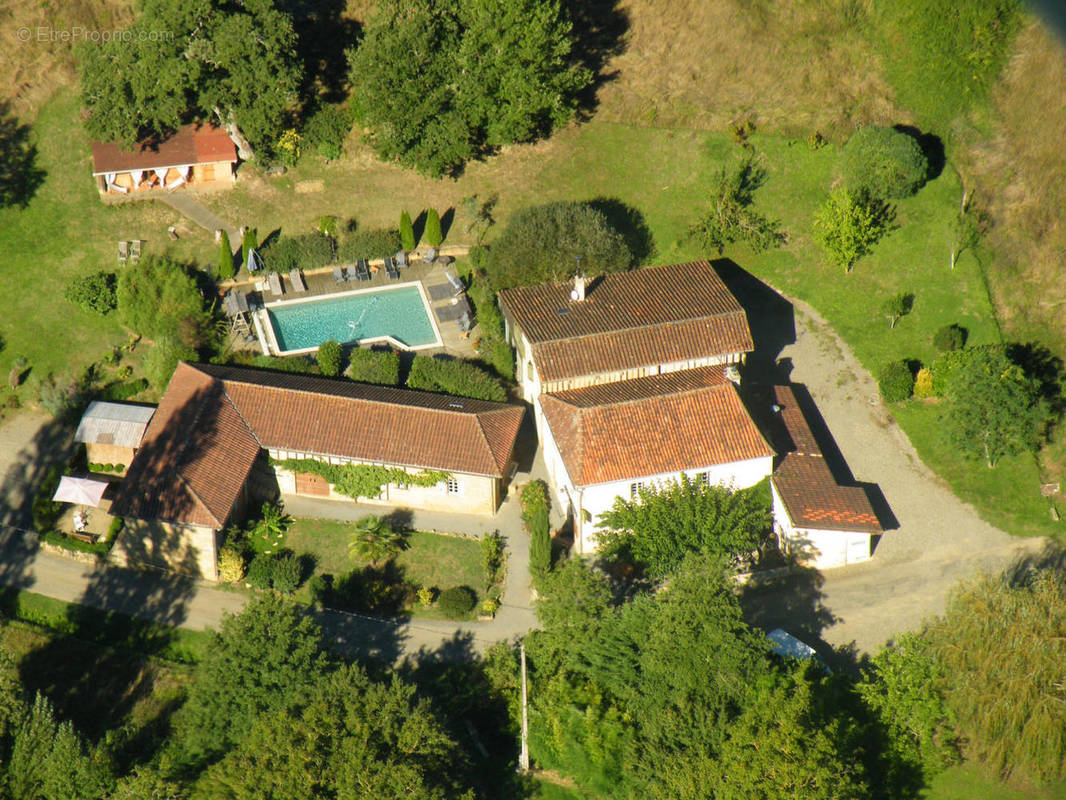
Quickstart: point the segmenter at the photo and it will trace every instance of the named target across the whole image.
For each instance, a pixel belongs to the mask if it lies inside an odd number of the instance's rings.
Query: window
[[[461,486],[458,480],[454,479],[448,479],[446,482],[446,490],[448,494],[455,495],[461,494]]]
[[[635,500],[639,498],[640,490],[644,488],[645,484],[642,482],[635,482],[631,484],[630,489],[631,499]]]
[[[708,472],[698,472],[694,477],[693,482],[697,485],[701,485],[705,486],[709,485],[709,476]]]

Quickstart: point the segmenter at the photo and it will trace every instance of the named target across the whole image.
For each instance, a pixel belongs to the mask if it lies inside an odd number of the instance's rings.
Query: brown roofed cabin
[[[92,142],[93,174],[100,195],[110,197],[156,192],[190,186],[209,188],[228,188],[235,181],[235,167],[238,161],[236,147],[225,131],[210,124],[184,125],[166,139],[150,139],[138,143],[130,150],[115,142]]]
[[[180,363],[167,388],[111,510],[127,519],[127,527],[115,548],[130,560],[161,564],[214,579],[220,531],[241,518],[247,507],[279,492],[351,501],[317,472],[285,468],[299,461],[335,466],[364,465],[394,468],[414,476],[428,470],[446,475],[429,486],[401,480],[382,486],[379,496],[359,501],[417,508],[493,515],[503,498],[516,438],[524,412],[520,406],[335,380],[233,367]]]
[[[872,555],[874,538],[884,531],[864,489],[859,486],[841,486],[835,479],[791,388],[787,386],[773,386],[773,402],[790,442],[788,450],[781,458],[771,478],[775,525],[782,548],[815,568],[837,567],[869,560]]]

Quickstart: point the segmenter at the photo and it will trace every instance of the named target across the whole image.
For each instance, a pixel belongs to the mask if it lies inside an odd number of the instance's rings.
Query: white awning
[[[63,476],[52,499],[56,502],[64,502],[95,507],[98,506],[108,485],[107,481],[100,481],[89,478],[77,478],[69,476]]]

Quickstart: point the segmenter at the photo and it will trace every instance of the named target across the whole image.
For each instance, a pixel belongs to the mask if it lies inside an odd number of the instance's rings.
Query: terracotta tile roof
[[[580,486],[668,473],[774,455],[747,413],[733,384],[725,378],[721,367],[708,367],[542,395],[539,399],[547,422],[572,480]]]
[[[570,300],[571,282],[510,289],[499,292],[501,308],[513,325],[522,329],[531,344],[541,379],[551,380],[660,363],[751,351],[753,344],[745,313],[712,266],[705,261],[639,269],[606,276],[591,283],[583,302]]]
[[[371,462],[502,477],[509,463],[525,409],[519,406],[320,378],[233,367],[181,363],[171,381],[116,501],[124,516],[222,526],[260,449],[269,448],[345,457]]]
[[[883,531],[866,493],[860,486],[839,486],[832,474],[790,387],[776,385],[773,389],[773,402],[780,407],[779,417],[787,430],[794,450],[785,454],[772,476],[772,480],[795,527],[873,533],[879,533]]]
[[[142,169],[147,169],[224,161],[234,163],[238,160],[235,146],[225,131],[212,125],[184,125],[164,141],[152,140],[139,143],[133,150],[126,150],[117,142],[92,142],[93,164],[93,174]]]
[[[255,437],[226,398],[220,385],[209,376],[186,364],[180,363],[155,413],[112,506],[112,513],[125,517],[200,525],[216,528],[223,528],[261,447]]]

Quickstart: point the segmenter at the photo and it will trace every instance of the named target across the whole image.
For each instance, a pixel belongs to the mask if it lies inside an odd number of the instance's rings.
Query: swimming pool
[[[401,348],[410,350],[441,346],[441,341],[424,290],[419,282],[381,288],[358,290],[331,295],[270,303],[264,309],[278,355],[286,355],[310,352],[329,339],[344,343],[368,343],[384,341]]]

